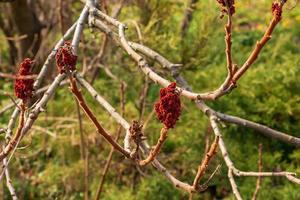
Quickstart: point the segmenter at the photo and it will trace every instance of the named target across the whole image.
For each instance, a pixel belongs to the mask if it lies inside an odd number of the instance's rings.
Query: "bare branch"
[[[5,168],[5,169],[6,185],[8,189],[13,200],[18,200],[18,198],[16,194],[15,188],[13,187],[11,177],[10,179],[10,174],[8,168],[8,167]],[[7,166],[7,162],[7,158],[4,158],[3,161],[3,166]]]
[[[15,102],[8,104],[0,110],[0,115],[4,114],[7,111],[15,106],[15,105],[20,103],[20,100],[19,99],[14,103]],[[34,92],[33,97],[35,97],[39,94],[43,93],[44,92],[49,88],[51,84],[48,85],[43,87]],[[69,82],[67,81],[62,81],[60,84],[60,86],[66,85]]]
[[[82,95],[77,86],[76,81],[73,77],[70,77],[70,82],[71,90],[74,95],[76,98],[80,106],[84,111],[87,116],[93,123],[97,129],[98,133],[102,135],[113,147],[125,156],[125,157],[130,158],[130,153],[124,149],[116,142],[115,141],[110,134],[105,131],[105,130],[100,124],[91,110],[86,103]]]
[[[216,136],[214,141],[210,147],[209,151],[206,154],[204,159],[201,164],[202,165],[199,165],[197,174],[196,175],[193,183],[193,187],[196,189],[198,187],[200,180],[203,176],[204,175],[210,161],[217,152],[218,143],[219,139],[219,136]]]
[[[257,123],[244,119],[238,117],[216,112],[216,116],[221,120],[225,122],[236,124],[244,127],[250,128],[259,132],[266,136],[270,137],[271,138],[277,139],[279,140],[295,146],[298,148],[300,147],[300,138],[293,136],[287,134],[270,128],[264,125]]]
[[[233,163],[230,158],[224,142],[222,138],[223,137],[220,137],[219,142],[219,146],[223,156],[225,162],[228,168],[228,175],[232,188],[233,192],[235,195],[237,199],[242,199],[240,194],[238,191],[237,186],[234,180],[233,175],[238,176],[254,176],[258,177],[269,176],[280,176],[285,177],[289,180],[298,184],[297,181],[300,180],[295,177],[296,173],[288,172],[246,172],[236,169]],[[216,117],[213,115],[211,115],[210,120],[211,120],[211,124],[215,134],[217,135],[221,135],[221,134],[216,122]]]
[[[59,40],[52,51],[48,56],[39,74],[34,84],[34,89],[37,90],[40,86],[45,77],[49,66],[51,62],[54,58],[57,51],[59,47],[63,45],[63,44],[70,36],[74,31],[77,26],[77,22],[75,22],[66,32],[63,37]]]
[[[125,129],[127,134],[130,135],[130,131],[129,130],[130,126],[128,122],[118,113],[116,111],[103,97],[101,97],[93,87],[77,73],[76,72],[75,76],[77,80],[81,85],[87,89],[87,90],[101,106],[103,106],[110,115]],[[152,164],[158,171],[162,172],[171,183],[177,188],[179,188],[188,192],[195,192],[204,191],[207,187],[207,181],[203,186],[199,186],[198,190],[196,190],[193,186],[183,182],[174,177],[157,159],[154,159],[152,163]],[[150,148],[148,144],[145,140],[142,140],[139,145],[139,147],[145,155],[149,155]],[[125,138],[124,142],[128,142],[130,141]],[[130,150],[130,145],[129,147],[129,152]]]

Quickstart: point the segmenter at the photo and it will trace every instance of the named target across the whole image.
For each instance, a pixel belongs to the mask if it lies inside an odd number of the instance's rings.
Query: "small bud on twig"
[[[280,21],[281,20],[282,12],[282,4],[281,4],[277,2],[273,2],[272,5],[272,12],[276,20],[276,21]]]

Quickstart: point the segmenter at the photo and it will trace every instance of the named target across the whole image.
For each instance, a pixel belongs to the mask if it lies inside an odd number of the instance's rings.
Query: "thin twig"
[[[234,116],[217,112],[215,112],[216,116],[221,120],[225,122],[226,122],[253,129],[254,130],[268,137],[280,140],[289,144],[291,144],[298,148],[300,147],[300,138],[281,132],[270,128],[264,125]]]
[[[114,19],[113,19],[97,10],[95,11],[99,16],[100,14],[102,19],[107,19],[107,22],[111,23],[116,26],[120,26],[120,41],[116,38],[111,30],[103,23],[96,19],[93,20],[93,24],[109,35],[113,37],[115,42],[118,44],[120,43],[122,38],[124,48],[136,60],[143,71],[146,74],[155,82],[160,84],[165,88],[169,83],[169,82],[155,73],[148,66],[144,59],[139,55],[132,49],[129,47],[131,46],[135,49],[142,51],[148,56],[159,62],[163,67],[168,67],[172,72],[172,64],[163,57],[149,48],[130,42],[128,44],[124,36],[124,25]],[[273,130],[269,128],[267,130],[261,126],[263,128],[259,128],[259,131],[263,133],[267,132],[270,133],[269,136],[274,137],[281,140],[297,146],[300,145],[300,139],[292,136],[286,135],[284,133]],[[179,91],[182,91],[181,95],[191,99],[197,98],[197,95],[200,99],[203,98],[214,98],[214,95],[211,96],[212,93],[203,96],[196,93],[190,92],[181,88],[178,88]],[[182,77],[176,75],[181,82],[186,83]],[[202,106],[204,103],[198,103],[202,101],[196,101],[198,106]],[[216,112],[209,108],[205,105],[210,112]],[[250,126],[253,128],[256,126]],[[127,139],[130,137],[126,137]]]
[[[14,105],[17,105],[15,104],[19,105],[20,101],[20,99],[17,99],[15,102],[8,104],[0,110],[0,115],[1,115],[10,109],[14,107]],[[34,91],[32,98],[36,97],[40,94],[44,92],[49,88],[51,84],[50,84],[48,85],[47,85],[41,88],[36,91]],[[62,81],[60,84],[60,86],[66,85],[69,82],[67,81]]]
[[[15,188],[13,186],[12,181],[10,177],[10,174],[7,166],[5,169],[6,185],[8,189],[13,200],[18,200],[18,198],[16,194]],[[7,158],[4,158],[3,161],[3,166],[6,166],[7,164]]]
[[[161,130],[159,139],[158,139],[157,143],[153,149],[152,148],[148,156],[148,157],[143,160],[141,160],[139,161],[139,165],[144,166],[148,164],[154,160],[157,156],[159,154],[160,150],[161,149],[163,144],[167,138],[168,132],[168,128],[164,127]]]
[[[219,136],[216,136],[214,141],[211,145],[209,150],[206,154],[205,157],[200,165],[199,164],[198,170],[193,183],[193,186],[196,190],[199,184],[200,180],[203,176],[204,175],[209,163],[215,154],[217,153],[217,149],[219,140]]]
[[[98,187],[96,194],[95,200],[99,200],[102,192],[106,175],[107,174],[112,160],[112,156],[114,151],[114,148],[112,147],[107,158],[105,166],[102,172],[102,176],[100,181]],[[120,90],[121,102],[121,115],[123,118],[125,111],[125,99],[124,95],[125,91],[125,85],[123,81],[121,84]],[[117,142],[120,136],[122,130],[122,126],[120,125],[117,131],[116,138],[115,136],[115,141]]]
[[[74,95],[80,106],[83,110],[87,116],[93,123],[97,129],[98,133],[102,135],[114,148],[125,156],[125,157],[130,158],[130,153],[124,149],[116,142],[115,141],[110,134],[106,132],[104,128],[102,127],[93,113],[86,103],[81,93],[77,87],[76,80],[75,81],[74,77],[70,77],[70,82],[71,90]]]
[[[237,70],[232,79],[232,82],[233,84],[237,82],[242,76],[258,58],[259,54],[265,45],[271,38],[271,36],[276,26],[280,21],[280,18],[274,14],[273,13],[273,17],[262,38],[257,43],[255,47],[246,61],[241,68]],[[280,1],[280,8],[281,10],[286,1]]]
[[[245,63],[238,71],[233,74],[235,70],[231,60],[231,51],[229,47],[231,46],[231,25],[226,30],[228,36],[226,40],[227,48],[228,68],[233,73],[231,73],[233,77],[228,76],[223,84],[217,89],[213,91],[204,93],[194,93],[184,89],[178,88],[184,96],[193,100],[199,99],[208,100],[215,100],[220,97],[230,92],[235,86],[236,82],[239,78],[246,70],[256,59],[260,51],[269,38],[270,35],[279,21],[274,19],[271,22],[271,24],[267,30],[263,39],[258,43],[259,48],[256,48],[259,50],[254,50],[254,56],[251,55],[249,59]],[[138,54],[134,51],[130,45],[131,43],[125,39],[125,31],[126,25],[125,25],[113,18],[100,11],[92,7],[94,15],[106,21],[119,29],[118,38],[115,37],[114,32],[103,23],[92,17],[90,17],[90,23],[94,25],[99,28],[113,38],[115,42],[120,43],[126,52],[136,61],[143,72],[147,75],[154,81],[166,87],[170,82],[157,74],[150,69],[146,61]],[[231,17],[228,18],[229,22],[231,23]]]
[[[256,184],[256,187],[252,197],[252,200],[256,200],[258,195],[258,193],[261,187],[262,177],[260,176],[258,176]],[[262,145],[260,142],[258,150],[259,151],[258,156],[258,172],[262,172],[263,165],[262,164]]]
[[[140,93],[139,102],[139,120],[138,120],[140,123],[143,118],[146,104],[146,100],[149,88],[150,82],[149,84],[148,77],[145,77],[144,80],[144,82],[142,90]]]
[[[231,78],[233,74],[233,67],[232,60],[231,47],[232,43],[231,39],[232,33],[232,16],[230,10],[229,3],[228,5],[228,0],[225,0],[227,9],[227,13],[228,19],[227,24],[225,26],[225,34],[226,32],[225,39],[226,48],[225,50],[227,62],[227,67],[228,73],[230,77]]]
[[[127,131],[125,132],[130,134],[129,130],[130,128],[130,124],[118,113],[116,111],[104,98],[100,96],[94,88],[81,76],[77,73],[75,75],[77,80],[81,85],[87,89],[87,90],[96,101],[107,110],[107,112]],[[187,183],[183,182],[179,180],[170,173],[157,159],[154,159],[152,163],[153,166],[160,172],[177,188],[179,188],[188,192],[188,193],[193,192],[199,192],[204,191],[207,187],[208,182],[206,181],[203,185],[203,187],[199,185],[199,190],[196,191],[193,186]],[[150,151],[150,148],[148,144],[145,140],[142,140],[139,146],[142,152],[147,155]],[[217,172],[215,171],[208,180],[209,180],[213,177],[212,176]],[[129,140],[125,140],[125,142],[127,141]]]
[[[16,132],[14,136],[2,150],[0,153],[0,161],[1,161],[8,156],[8,155],[16,146],[18,142],[22,136],[22,130],[24,126],[25,110],[25,106],[23,102],[22,103],[20,107],[21,109],[21,113],[19,119],[19,124]]]
[[[77,101],[75,101],[76,103],[77,114],[79,127],[80,137],[80,151],[81,159],[84,160],[84,163],[87,163],[87,164],[83,165],[85,166],[84,171],[84,199],[87,200],[89,199],[89,186],[88,179],[89,175],[88,172],[88,162],[87,153],[88,149],[87,149],[84,135],[82,123],[82,118],[80,110],[80,107]]]

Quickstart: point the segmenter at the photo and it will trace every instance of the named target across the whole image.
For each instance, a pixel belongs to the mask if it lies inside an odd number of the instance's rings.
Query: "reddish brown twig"
[[[272,7],[273,11],[273,17],[263,36],[260,41],[258,41],[255,47],[250,55],[246,61],[241,68],[237,70],[232,79],[232,84],[236,83],[241,77],[249,68],[256,60],[258,58],[259,54],[265,45],[271,38],[271,36],[276,26],[280,21],[281,20],[281,16],[282,8],[286,1],[281,1],[278,3],[273,3]],[[276,7],[274,10],[273,6],[276,5]]]
[[[69,81],[70,79],[70,84],[71,88],[70,88],[72,92],[75,96],[80,106],[84,111],[87,116],[93,123],[97,129],[98,132],[118,151],[124,155],[125,157],[130,158],[130,153],[128,152],[117,143],[110,134],[105,131],[105,130],[100,124],[97,119],[88,106],[85,101],[82,95],[77,86],[76,81],[74,78],[75,77],[70,76]]]
[[[210,124],[209,123],[205,132],[204,141],[205,139],[205,151],[203,152],[207,153],[209,151],[210,145],[210,136],[212,132],[212,128]]]
[[[197,190],[199,185],[200,180],[203,176],[204,175],[209,163],[213,157],[217,152],[217,149],[219,140],[219,136],[216,136],[214,141],[210,147],[209,151],[206,153],[205,157],[202,162],[200,166],[199,164],[198,170],[193,183],[193,187]]]
[[[87,90],[91,95],[104,109],[121,125],[130,133],[129,129],[130,125],[122,116],[118,114],[115,110],[102,96],[85,80],[77,73],[76,76],[77,79],[80,84],[87,89]],[[214,177],[215,173],[218,171],[219,167],[213,172],[206,182],[199,187],[200,189],[196,191],[194,190],[193,186],[185,182],[183,182],[174,177],[156,158],[152,163],[155,168],[160,172],[177,188],[183,189],[184,190],[190,193],[191,192],[199,192],[203,191],[207,188],[208,184],[212,177]],[[143,152],[144,154],[148,154],[149,150],[149,146],[148,144],[144,139],[142,135],[140,137],[141,141],[142,140],[139,147]],[[141,131],[143,127],[141,127],[138,123],[137,126]]]
[[[25,106],[23,102],[20,106],[21,110],[21,113],[19,119],[19,124],[16,133],[12,139],[9,142],[2,150],[0,153],[0,161],[1,161],[8,156],[9,153],[15,148],[22,136],[22,131],[24,124]]]
[[[160,136],[157,143],[153,149],[152,148],[148,156],[148,157],[143,160],[141,160],[139,161],[139,165],[144,166],[148,164],[154,160],[159,153],[161,148],[163,144],[167,138],[168,128],[165,127],[165,126],[161,129]]]
[[[227,66],[228,74],[230,77],[231,78],[233,74],[233,66],[232,62],[231,47],[232,43],[231,39],[232,25],[232,16],[230,10],[230,6],[227,1],[228,0],[225,0],[226,5],[228,12],[227,10],[228,19],[227,24],[225,26],[225,38],[226,50],[225,48],[227,62]]]
[[[260,176],[258,176],[256,184],[256,187],[252,197],[252,200],[256,200],[258,195],[258,192],[261,187],[262,177]],[[258,172],[262,172],[262,167],[263,169],[262,162],[262,145],[260,142],[258,151]]]

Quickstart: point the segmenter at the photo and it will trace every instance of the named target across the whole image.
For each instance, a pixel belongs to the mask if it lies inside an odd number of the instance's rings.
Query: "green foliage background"
[[[298,5],[290,10],[296,1],[290,1],[285,9],[282,20],[276,29],[271,40],[264,48],[257,61],[240,81],[237,88],[230,94],[208,104],[216,110],[265,124],[275,129],[300,137],[300,65],[300,10]],[[123,8],[120,19],[129,25],[128,38],[133,41],[139,41],[132,20],[138,21],[143,37],[143,43],[160,53],[174,63],[184,63],[181,72],[195,91],[206,91],[216,88],[226,76],[226,63],[224,37],[224,26],[227,18],[219,19],[219,8],[214,0],[199,1],[191,23],[185,38],[180,37],[180,26],[186,2],[182,0],[150,0],[148,9],[142,9],[131,4]],[[52,137],[37,129],[32,131],[21,144],[26,147],[17,151],[16,158],[12,160],[10,170],[14,186],[24,199],[82,199],[84,194],[84,163],[80,155],[80,138],[75,101],[67,87],[59,89],[47,107],[47,112],[42,114],[37,121],[37,125],[56,134],[58,137]],[[208,121],[192,102],[182,98],[184,107],[181,117],[175,129],[171,130],[167,141],[160,156],[161,160],[173,174],[180,179],[192,183],[197,167],[201,161],[205,147],[204,135],[207,129]],[[246,171],[257,171],[258,144],[263,143],[263,167],[265,171],[284,170],[294,171],[300,173],[300,152],[292,146],[264,136],[254,131],[228,124],[224,124],[222,131],[229,153],[237,168]],[[132,200],[136,199],[155,200],[188,199],[187,194],[174,188],[168,181],[151,166],[140,169],[147,175],[145,177],[140,175],[132,163],[124,159],[116,152],[104,186],[103,200]],[[232,48],[234,62],[240,66],[247,58],[256,42],[262,36],[271,16],[271,1],[262,1],[245,0],[236,2],[236,12],[233,23]],[[125,118],[129,121],[139,118],[138,100],[144,81],[144,76],[131,59],[120,50],[113,48],[105,58],[105,63],[118,78],[127,83],[126,98],[126,111]],[[90,122],[84,117],[84,132],[88,141],[90,197],[94,197],[110,146],[98,135]],[[291,200],[300,199],[300,187],[282,178],[264,178],[258,199]],[[193,199],[212,199],[212,193],[219,199],[234,199],[227,177],[226,166],[223,162],[221,155],[217,155],[208,170],[208,175],[214,170],[217,164],[222,164],[222,169],[213,179],[207,192],[195,195]],[[94,85],[98,92],[102,95],[113,105],[118,108],[120,104],[119,93],[119,82],[113,80],[102,71]],[[88,94],[84,92],[86,99],[105,128],[114,134],[119,126],[113,120]],[[87,48],[92,45],[100,46],[101,34],[86,29],[84,41],[86,50],[80,50],[80,63],[83,55],[93,57],[94,53]],[[235,178],[244,199],[250,199],[255,187],[256,178]],[[153,104],[158,97],[160,86],[151,83],[147,97],[145,114],[141,120],[145,121],[153,109]],[[145,130],[150,143],[154,144],[158,137],[161,126],[153,116]],[[3,60],[8,59],[7,44],[0,33],[0,47]],[[13,92],[13,82],[1,79],[0,84],[2,90]],[[4,128],[9,119],[10,112],[0,118],[0,126]],[[155,69],[165,76],[171,79],[168,72],[161,69],[154,63]],[[10,102],[8,98],[1,96],[0,107]],[[80,11],[82,4],[74,3],[73,8]],[[61,35],[57,33],[55,41]]]

